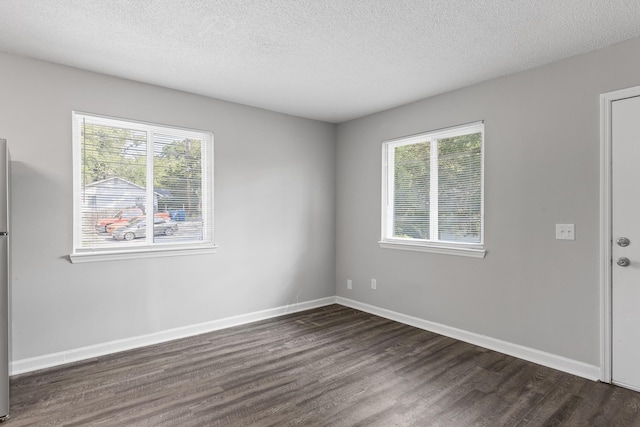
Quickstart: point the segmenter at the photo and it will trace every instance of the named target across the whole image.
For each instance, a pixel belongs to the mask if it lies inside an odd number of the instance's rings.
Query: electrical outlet
[[[347,279],[347,289],[350,290],[352,289],[352,281],[351,279]]]
[[[575,240],[575,224],[556,224],[556,240]]]
[[[377,283],[376,279],[371,279],[371,288],[372,290],[376,290],[377,288]]]

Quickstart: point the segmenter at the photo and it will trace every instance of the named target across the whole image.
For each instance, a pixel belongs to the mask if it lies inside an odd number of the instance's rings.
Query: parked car
[[[106,231],[108,234],[112,234],[119,228],[128,226],[135,222],[138,222],[145,218],[139,217],[134,217],[124,221],[115,222],[110,224],[105,227]]]
[[[110,224],[106,226],[106,232],[109,234],[113,234],[116,230],[116,229],[121,227],[128,226],[134,222],[134,221],[138,221],[144,219],[144,217],[135,217],[125,221],[121,221]],[[167,213],[157,213],[153,215],[155,215],[155,219],[165,219],[164,215]],[[166,219],[168,220],[168,216]]]
[[[111,218],[105,218],[99,219],[95,225],[95,229],[99,232],[110,232],[107,227],[111,225],[120,226],[126,225],[130,220],[145,216],[141,208],[127,208],[119,211]],[[169,212],[158,212],[153,215],[157,218],[169,219]]]
[[[132,220],[125,226],[117,227],[111,236],[117,240],[125,240],[130,241],[137,238],[142,238],[146,237],[146,218],[139,218]],[[174,234],[174,232],[178,230],[178,224],[172,221],[169,221],[163,218],[154,218],[154,235],[163,235],[170,236]]]

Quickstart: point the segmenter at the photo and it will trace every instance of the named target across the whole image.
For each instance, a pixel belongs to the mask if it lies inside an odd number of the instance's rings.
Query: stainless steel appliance
[[[10,158],[7,146],[6,140],[0,138],[0,422],[9,418],[9,294],[10,272],[10,245],[9,226],[10,222],[9,211],[9,194]]]

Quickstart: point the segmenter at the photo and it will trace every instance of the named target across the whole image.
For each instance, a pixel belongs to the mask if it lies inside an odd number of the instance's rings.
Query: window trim
[[[72,126],[73,174],[73,214],[72,221],[73,229],[72,252],[69,256],[70,263],[78,263],[159,257],[216,253],[217,247],[214,242],[214,136],[212,132],[135,120],[79,111],[72,111],[71,122]],[[80,128],[78,121],[78,116],[89,116],[98,123],[104,120],[103,124],[112,126],[116,123],[146,129],[148,139],[155,131],[167,135],[173,134],[183,136],[190,134],[200,139],[206,135],[207,149],[203,150],[205,161],[209,167],[202,179],[210,189],[207,193],[211,200],[209,204],[211,212],[207,216],[210,232],[210,238],[200,243],[140,244],[130,248],[82,248],[80,244],[81,232],[82,203],[80,202],[82,197],[81,180],[82,166]],[[147,174],[151,167],[151,163],[147,163]],[[153,195],[153,187],[146,190]]]
[[[395,249],[479,258],[484,258],[486,254],[484,243],[484,224],[485,220],[484,203],[484,172],[485,140],[484,120],[460,125],[382,141],[382,177],[381,218],[381,238],[378,243],[381,248],[388,249]],[[467,131],[472,134],[475,130],[482,132],[481,153],[481,204],[480,243],[450,242],[446,241],[391,237],[388,230],[393,230],[393,215],[388,215],[390,199],[394,192],[394,181],[391,177],[392,170],[389,166],[392,159],[391,149],[400,146],[422,142],[426,139],[435,140],[463,134]],[[437,163],[437,154],[430,159],[432,163]],[[432,221],[430,227],[435,226]]]
[[[200,246],[196,247],[186,245],[182,247],[172,246],[174,247],[156,247],[152,248],[144,246],[134,250],[107,251],[85,252],[73,253],[69,255],[70,261],[75,264],[80,263],[134,259],[162,257],[168,257],[186,255],[195,255],[216,253],[218,247],[214,245],[210,247]]]

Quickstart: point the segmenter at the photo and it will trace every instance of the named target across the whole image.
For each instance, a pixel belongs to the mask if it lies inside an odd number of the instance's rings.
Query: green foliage
[[[394,180],[395,186],[394,215],[394,236],[422,239],[429,239],[430,225],[429,197],[430,185],[430,147],[429,142],[400,146],[395,148],[395,173]]]
[[[481,181],[482,177],[481,161],[482,149],[482,133],[476,133],[395,147],[394,174],[394,236],[399,237],[477,242],[480,238],[482,191]],[[430,219],[431,151],[431,144],[438,143],[438,236],[430,236]]]
[[[173,141],[169,143],[156,143],[154,159],[154,187],[160,189],[167,190],[170,194],[161,202],[170,209],[184,209],[188,217],[198,216],[201,212],[202,178],[202,143],[198,140],[185,139],[181,141]]]
[[[82,126],[82,141],[81,153],[83,165],[82,174],[82,181],[84,185],[115,177],[120,177],[143,187],[145,186],[146,172],[146,136],[144,132],[93,124],[86,124]]]
[[[480,242],[480,236],[482,197],[482,174],[481,163],[482,137],[480,133],[476,133],[438,140],[438,188],[439,210],[438,227],[441,240]]]
[[[90,124],[84,124],[81,129],[82,135],[82,184],[86,185],[103,180],[116,177],[124,179],[142,187],[146,187],[147,165],[147,149],[146,132],[109,126]],[[196,216],[201,213],[202,176],[202,150],[201,141],[188,139],[178,140],[162,135],[154,135],[153,179],[154,191],[166,196],[159,201],[162,208],[185,210],[188,217]]]

